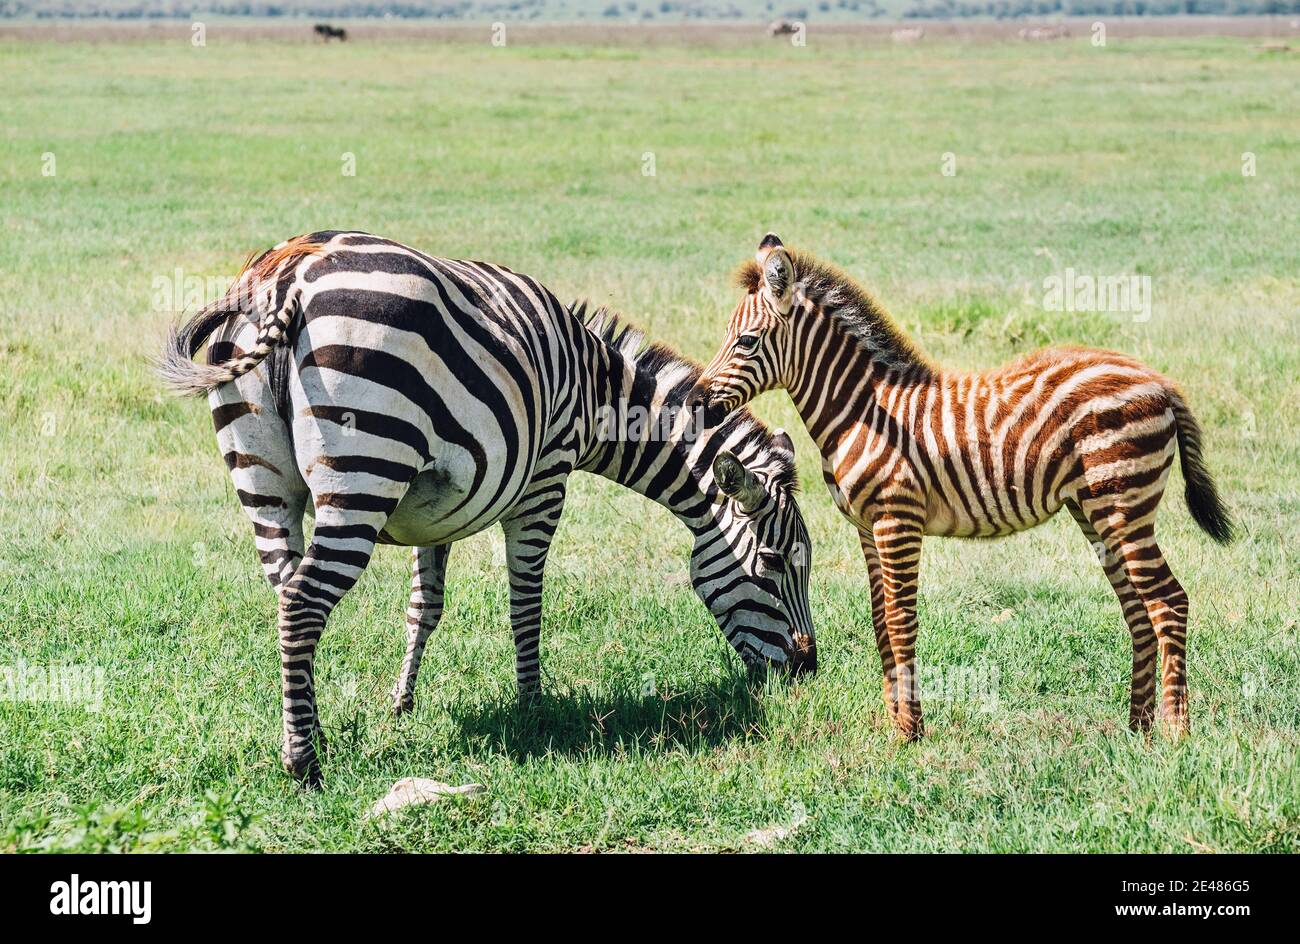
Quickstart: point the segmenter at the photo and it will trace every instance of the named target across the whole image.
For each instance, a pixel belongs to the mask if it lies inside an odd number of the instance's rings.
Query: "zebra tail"
[[[1234,525],[1218,494],[1217,489],[1202,457],[1200,427],[1180,394],[1171,389],[1170,398],[1175,415],[1182,472],[1185,482],[1185,498],[1193,519],[1217,543],[1226,544],[1234,539]]]
[[[205,393],[252,370],[278,346],[287,340],[290,326],[301,309],[301,288],[294,280],[290,284],[278,309],[271,308],[272,301],[263,305],[258,299],[276,297],[275,289],[262,296],[268,286],[281,284],[299,263],[322,252],[324,244],[307,236],[296,236],[259,255],[250,256],[231,287],[220,301],[203,309],[185,324],[171,327],[161,355],[155,362],[155,369],[163,381],[176,395],[193,396]],[[198,364],[192,360],[199,347],[226,319],[236,315],[245,316],[258,314],[258,332],[253,345],[246,353],[219,363]]]
[[[295,286],[287,293],[284,304],[278,309],[264,314],[259,320],[259,330],[254,345],[246,354],[217,363],[196,363],[193,358],[198,349],[209,336],[230,317],[247,313],[237,300],[237,286],[220,301],[201,310],[187,322],[170,326],[161,354],[154,362],[155,372],[176,396],[199,396],[252,370],[268,356],[274,348],[286,340],[290,324],[298,313],[300,294]]]

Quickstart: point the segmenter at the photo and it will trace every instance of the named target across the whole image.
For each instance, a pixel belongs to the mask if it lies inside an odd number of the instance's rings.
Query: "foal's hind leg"
[[[1108,552],[1122,562],[1128,581],[1141,600],[1159,644],[1163,688],[1161,718],[1172,734],[1183,735],[1189,730],[1186,672],[1186,637],[1188,598],[1169,568],[1155,540],[1154,529],[1155,504],[1160,496],[1157,492],[1153,501],[1149,495],[1139,509],[1107,506],[1107,499],[1082,500],[1081,506],[1105,544]]]
[[[1089,520],[1072,500],[1067,506],[1089,542],[1097,552],[1107,578],[1119,600],[1124,618],[1131,632],[1133,646],[1129,726],[1134,730],[1144,731],[1150,729],[1154,715],[1154,704],[1156,661],[1156,636],[1143,601],[1128,578],[1122,558],[1110,551]]]
[[[413,709],[415,684],[427,639],[437,626],[443,611],[445,574],[450,549],[450,545],[413,548],[412,583],[406,618],[408,633],[407,649],[402,668],[393,692],[393,714],[402,714]]]
[[[1150,540],[1140,554],[1130,555],[1126,562],[1129,577],[1141,595],[1159,641],[1162,676],[1161,719],[1171,734],[1178,736],[1188,733],[1190,726],[1186,672],[1186,650],[1188,597],[1168,566],[1152,534]]]

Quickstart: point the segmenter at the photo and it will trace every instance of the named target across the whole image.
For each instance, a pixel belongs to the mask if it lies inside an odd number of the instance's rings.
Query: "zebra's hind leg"
[[[1090,508],[1086,500],[1082,506],[1110,552],[1121,562],[1130,584],[1141,600],[1158,642],[1162,679],[1161,719],[1171,735],[1180,736],[1189,731],[1188,700],[1186,678],[1186,637],[1188,597],[1168,566],[1154,536],[1155,502],[1146,501],[1146,511],[1139,517],[1131,518],[1121,510],[1107,510],[1103,507]]]
[[[209,398],[217,440],[240,502],[254,527],[256,549],[267,581],[277,592],[296,570],[304,552],[303,515],[309,492],[296,464],[289,429],[277,415],[271,391],[260,370],[214,389]]]
[[[1188,598],[1184,590],[1172,573],[1153,537],[1150,544],[1127,559],[1126,564],[1130,578],[1142,598],[1159,642],[1162,677],[1161,720],[1171,735],[1178,736],[1188,734],[1190,727],[1186,673],[1186,650]]]
[[[406,618],[408,635],[406,652],[402,668],[393,691],[393,711],[395,715],[408,712],[414,707],[414,694],[417,677],[425,646],[429,636],[437,626],[443,612],[445,577],[450,545],[413,548],[412,583]]]
[[[882,664],[883,686],[883,696],[891,721],[896,721],[898,706],[895,682],[895,663],[885,613],[884,585],[879,557],[872,534],[868,530],[860,529],[859,535],[868,573],[872,624],[875,637]]]
[[[562,512],[565,493],[564,480],[549,489],[526,496],[520,504],[529,510],[521,516],[503,521],[510,588],[511,618],[516,654],[516,678],[520,705],[525,708],[535,702],[540,694],[540,637],[544,570],[551,543]]]
[[[1132,664],[1129,727],[1137,732],[1151,729],[1154,717],[1156,660],[1157,645],[1155,632],[1142,599],[1128,578],[1122,557],[1112,551],[1102,539],[1093,524],[1074,501],[1066,503],[1072,515],[1099,558],[1106,576],[1118,598],[1123,615],[1132,637]]]
[[[379,529],[398,502],[394,499],[386,510],[358,510],[348,505],[371,509],[390,504],[377,496],[334,493],[317,497],[316,527],[304,557],[280,592],[278,623],[282,676],[283,733],[282,762],[288,772],[308,786],[320,785],[318,746],[320,730],[314,683],[314,660],[316,647],[331,611],[360,577],[372,556]]]

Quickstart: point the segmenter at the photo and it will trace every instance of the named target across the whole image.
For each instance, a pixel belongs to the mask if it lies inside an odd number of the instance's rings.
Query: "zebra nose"
[[[816,673],[817,667],[817,654],[815,644],[810,636],[796,636],[790,659],[790,670],[792,677],[796,678],[806,674],[811,675]]]
[[[697,385],[692,391],[687,400],[687,409],[691,415],[701,421],[704,429],[710,429],[720,424],[726,417],[727,411],[723,405],[713,400],[711,391],[705,386]]]

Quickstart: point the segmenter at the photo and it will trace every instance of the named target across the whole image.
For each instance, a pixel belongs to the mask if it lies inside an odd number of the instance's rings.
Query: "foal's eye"
[[[773,552],[760,552],[758,556],[760,564],[762,564],[764,570],[768,572],[779,573],[785,571],[785,562],[780,554]]]
[[[754,334],[747,334],[739,337],[735,343],[737,350],[747,353],[751,353],[758,348],[760,340],[759,336]]]

